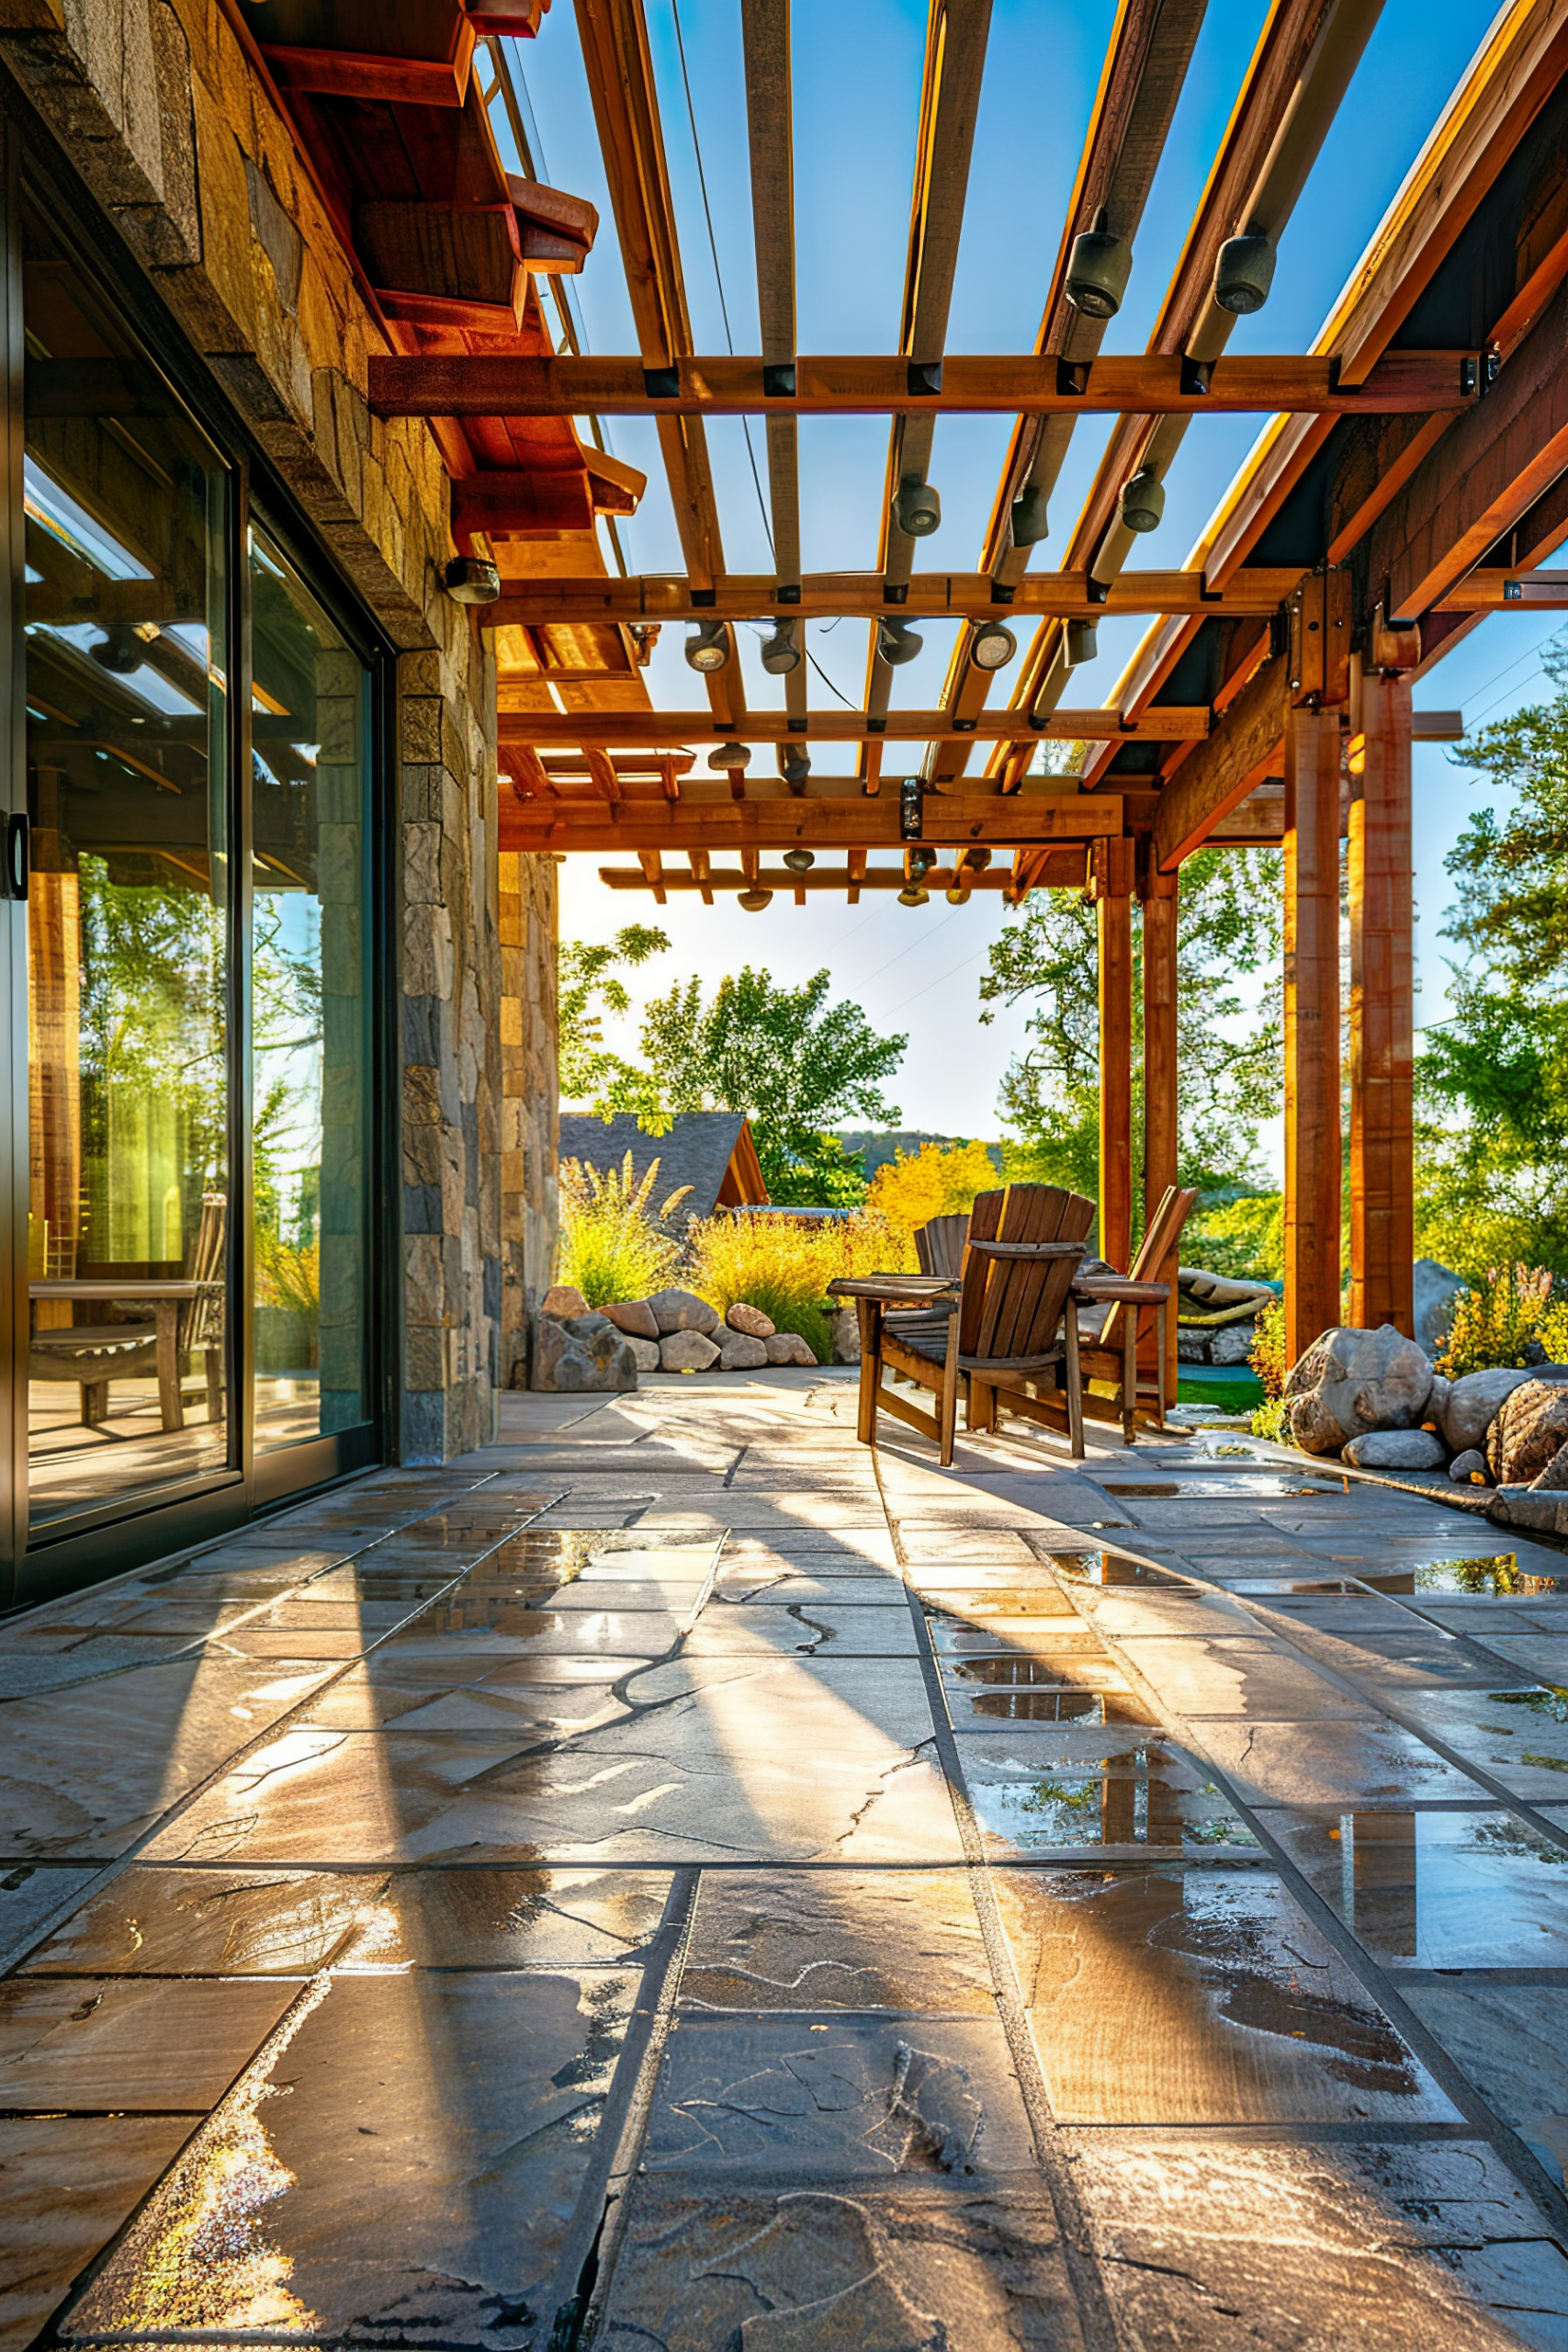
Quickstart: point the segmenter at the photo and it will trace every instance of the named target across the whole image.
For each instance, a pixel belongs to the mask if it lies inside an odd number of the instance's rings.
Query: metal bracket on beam
[[[1214,362],[1191,359],[1184,355],[1181,361],[1179,376],[1179,389],[1182,395],[1188,397],[1205,396],[1210,392]]]
[[[881,735],[886,733],[887,719],[884,717],[867,717],[865,724],[868,736]]]
[[[793,360],[788,363],[771,364],[764,363],[762,369],[762,386],[764,397],[792,399],[796,396],[796,372],[795,364]]]
[[[910,842],[923,840],[923,805],[925,787],[923,780],[917,777],[903,779],[900,787],[900,838]]]
[[[798,605],[801,600],[801,589],[798,583],[785,585],[782,584],[776,586],[773,601],[779,605]]]
[[[1081,398],[1087,395],[1089,379],[1089,363],[1086,361],[1071,361],[1058,357],[1056,374],[1056,390],[1059,397]]]
[[[939,397],[942,389],[942,362],[939,360],[932,362],[908,362],[907,380],[908,393],[913,397]]]
[[[1466,356],[1461,358],[1460,364],[1460,388],[1461,395],[1466,398],[1477,397],[1479,390],[1479,362],[1474,356]]]
[[[1086,592],[1087,601],[1093,605],[1103,605],[1108,602],[1110,583],[1098,580],[1091,572],[1086,576]]]
[[[716,589],[694,589],[691,591],[690,600],[694,608],[713,609],[716,605]]]
[[[651,401],[679,398],[681,388],[679,369],[675,366],[657,368],[644,368],[642,372],[646,398]]]
[[[1010,584],[993,579],[990,584],[990,601],[995,605],[1011,605],[1015,599],[1015,588]]]
[[[806,718],[790,717],[787,720],[787,729],[790,733],[804,735],[807,733],[809,729],[809,720]]]
[[[883,590],[883,603],[887,605],[902,606],[908,604],[908,590],[907,582],[897,584],[885,584]]]

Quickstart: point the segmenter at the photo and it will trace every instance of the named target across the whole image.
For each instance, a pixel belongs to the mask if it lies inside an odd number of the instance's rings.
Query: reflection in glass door
[[[228,1078],[230,884],[224,819],[227,652],[222,639],[225,473],[203,436],[125,337],[107,304],[32,208],[24,208],[26,681],[33,878],[28,901],[29,1191],[28,1379],[30,1516],[37,1522],[230,1465],[225,1273],[231,1215]]]
[[[258,527],[251,537],[253,796],[252,1001],[254,1028],[254,1442],[258,1453],[302,1440],[343,1432],[366,1421],[366,1090],[368,1030],[365,915],[367,670],[269,537]]]

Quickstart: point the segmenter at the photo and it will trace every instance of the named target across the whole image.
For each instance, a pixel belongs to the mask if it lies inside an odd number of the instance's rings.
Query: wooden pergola
[[[1176,911],[1183,861],[1204,843],[1283,842],[1286,883],[1287,1312],[1292,1353],[1340,1317],[1341,1025],[1348,1012],[1352,1321],[1410,1326],[1412,1310],[1412,742],[1459,732],[1458,714],[1413,710],[1414,684],[1487,612],[1568,610],[1568,575],[1539,571],[1568,528],[1568,0],[1506,0],[1310,352],[1232,356],[1215,269],[1230,239],[1279,240],[1376,22],[1380,0],[1273,0],[1143,355],[1100,356],[1104,322],[1068,297],[1076,239],[1096,229],[1133,249],[1204,12],[1204,0],[1121,0],[1032,352],[951,355],[945,347],[988,32],[989,0],[930,0],[898,351],[817,356],[796,351],[789,0],[741,0],[761,351],[740,356],[694,352],[642,0],[576,0],[576,14],[638,343],[635,354],[590,357],[547,327],[534,277],[578,265],[593,226],[571,199],[514,180],[503,193],[521,225],[514,323],[463,311],[463,252],[434,258],[407,200],[361,207],[355,227],[419,285],[389,306],[389,353],[368,363],[372,412],[429,420],[450,466],[457,547],[495,561],[503,849],[624,854],[603,874],[615,890],[858,895],[920,881],[953,894],[1080,887],[1097,905],[1101,1017],[1101,1250],[1125,1265],[1132,1221],[1132,907],[1144,913],[1145,1201],[1176,1178]],[[784,674],[783,709],[747,711],[735,628],[838,616],[959,623],[938,707],[901,709],[874,626],[858,709],[812,708],[804,659]],[[877,563],[861,575],[803,570],[796,419],[843,411],[888,416]],[[904,490],[925,483],[939,414],[1010,414],[1013,432],[972,573],[919,572]],[[1253,453],[1182,571],[1139,571],[1128,516],[1167,479],[1192,416],[1240,409],[1268,420]],[[639,480],[592,447],[579,424],[626,413],[655,418],[685,567],[682,576],[616,577],[605,569],[592,515],[635,507]],[[760,577],[728,571],[706,440],[709,413],[763,420],[774,571]],[[700,626],[724,658],[702,675],[706,708],[655,712],[642,674],[652,629]],[[1086,623],[1146,614],[1150,627],[1104,707],[1071,707]],[[1080,415],[1115,418],[1087,500],[1040,570],[1045,512]],[[455,36],[538,31],[542,0],[448,2]],[[354,62],[304,64],[271,51],[285,95],[347,89]],[[1348,838],[1350,988],[1341,1006],[1338,869]],[[1077,746],[1062,775],[1037,772],[1043,741]],[[707,748],[739,742],[755,758],[716,773]],[[1020,657],[990,669],[998,621],[1015,633]],[[423,104],[451,62],[422,62]],[[333,102],[305,97],[306,133]]]

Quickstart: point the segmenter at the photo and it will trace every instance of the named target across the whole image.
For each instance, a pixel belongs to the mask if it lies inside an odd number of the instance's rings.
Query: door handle
[[[26,814],[12,814],[6,823],[5,851],[5,884],[7,894],[15,900],[27,901],[28,895],[29,869],[29,823]]]

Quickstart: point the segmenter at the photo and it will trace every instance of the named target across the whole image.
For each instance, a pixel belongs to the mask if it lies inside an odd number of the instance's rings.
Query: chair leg
[[[1069,1296],[1065,1317],[1066,1403],[1071,1459],[1081,1461],[1086,1457],[1078,1330],[1076,1302]]]
[[[857,1302],[862,1348],[857,1431],[860,1442],[874,1446],[877,1411],[876,1397],[881,1377],[881,1317],[878,1303],[863,1299]]]
[[[106,1381],[81,1384],[83,1425],[89,1428],[102,1426],[108,1419],[109,1384]]]
[[[220,1348],[209,1348],[204,1351],[207,1402],[209,1420],[215,1427],[223,1420],[223,1351]]]
[[[1138,1316],[1136,1308],[1130,1308],[1125,1312],[1122,1391],[1122,1418],[1124,1446],[1132,1447],[1135,1442],[1135,1420],[1137,1388],[1137,1356]]]
[[[938,1409],[940,1432],[939,1457],[942,1467],[951,1466],[953,1453],[956,1415],[961,1377],[958,1367],[959,1317],[955,1312],[949,1319],[942,1382]]]
[[[1167,1306],[1162,1303],[1156,1306],[1156,1322],[1158,1368],[1157,1387],[1158,1420],[1162,1432],[1166,1426],[1168,1413],[1167,1346]]]

